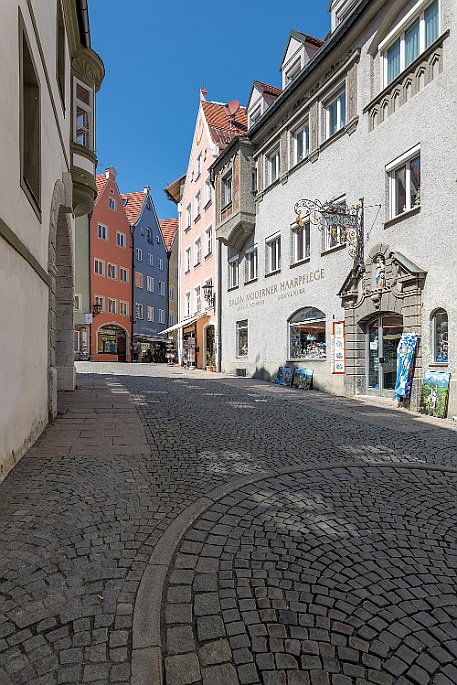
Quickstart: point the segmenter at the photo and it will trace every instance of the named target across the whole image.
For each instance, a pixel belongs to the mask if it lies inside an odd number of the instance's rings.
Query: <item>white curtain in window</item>
[[[438,21],[439,17],[438,12],[438,2],[433,2],[432,5],[427,8],[425,12],[425,47],[428,48],[438,37],[438,29],[439,31]]]
[[[400,41],[398,40],[388,49],[387,54],[387,82],[390,83],[399,75],[400,71]]]
[[[419,55],[420,49],[420,24],[418,20],[417,22],[408,29],[405,34],[405,67],[409,66]]]

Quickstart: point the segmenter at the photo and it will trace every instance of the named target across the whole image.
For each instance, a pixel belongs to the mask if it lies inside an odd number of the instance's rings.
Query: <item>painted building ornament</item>
[[[374,288],[379,289],[384,289],[386,286],[386,263],[385,258],[382,254],[378,254],[374,260],[375,269],[374,267]]]

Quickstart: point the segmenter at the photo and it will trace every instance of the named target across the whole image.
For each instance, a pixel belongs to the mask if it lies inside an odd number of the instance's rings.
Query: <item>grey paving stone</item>
[[[202,666],[206,666],[231,661],[232,657],[232,653],[228,642],[225,638],[204,644],[198,651],[199,661]]]
[[[221,665],[208,667],[202,669],[202,675],[203,685],[215,685],[215,683],[224,683],[224,685],[240,685],[236,670],[231,664],[223,664]]]
[[[187,654],[183,655],[171,656],[165,659],[165,668],[167,685],[188,685],[200,681],[201,675],[197,655],[195,654]]]

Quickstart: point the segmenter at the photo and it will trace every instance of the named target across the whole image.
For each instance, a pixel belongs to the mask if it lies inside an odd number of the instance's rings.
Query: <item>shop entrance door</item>
[[[117,338],[117,343],[118,361],[121,362],[126,362],[126,336],[124,332],[119,332]]]
[[[396,355],[397,349],[403,329],[403,317],[395,314],[391,314],[378,317],[368,324],[366,335],[366,368],[367,394],[389,397],[393,397],[396,383]]]

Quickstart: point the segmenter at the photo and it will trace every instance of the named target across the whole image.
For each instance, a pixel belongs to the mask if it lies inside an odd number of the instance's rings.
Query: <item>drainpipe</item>
[[[89,17],[89,13],[87,0],[77,0],[76,2],[78,21],[80,33],[80,39],[82,44],[87,48],[91,48],[90,34]]]
[[[133,362],[133,352],[134,332],[135,310],[134,294],[135,292],[135,257],[134,234],[134,227],[132,226],[130,227],[131,237],[132,263],[131,274],[131,291],[132,295],[131,316],[131,327],[130,350],[130,361]]]
[[[92,213],[87,215],[88,223],[87,222],[88,235],[88,262],[89,298],[89,311],[92,312],[92,282],[91,259],[91,225]],[[89,327],[89,361],[92,361],[92,333],[93,323],[91,323]]]
[[[221,325],[222,321],[222,299],[221,295],[222,291],[222,246],[221,241],[217,238],[217,281],[216,304],[217,337],[217,371],[221,373],[222,334]]]

